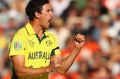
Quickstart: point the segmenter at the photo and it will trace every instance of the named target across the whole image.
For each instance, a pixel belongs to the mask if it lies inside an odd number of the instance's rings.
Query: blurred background
[[[55,15],[52,23],[51,23],[49,31],[53,32],[58,38],[59,42],[60,49],[62,53],[63,58],[64,58],[70,54],[74,48],[73,37],[75,35],[79,33],[83,34],[86,38],[86,42],[84,46],[81,50],[75,61],[72,66],[66,74],[64,75],[59,74],[54,72],[49,74],[49,79],[120,79],[120,0],[50,0],[51,3],[53,8],[54,15]],[[10,79],[10,78],[12,74],[12,68],[11,70],[12,65],[9,58],[8,54],[8,49],[10,41],[12,37],[17,30],[22,27],[28,22],[27,17],[25,14],[25,7],[27,3],[30,0],[0,0],[0,79]]]

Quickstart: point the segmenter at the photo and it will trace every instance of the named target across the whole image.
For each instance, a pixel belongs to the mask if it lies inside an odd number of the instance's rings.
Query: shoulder
[[[27,32],[25,28],[26,27],[23,27],[17,31],[12,38],[12,40],[17,40],[15,39],[19,40],[22,40],[26,38],[27,36]]]
[[[19,34],[21,35],[19,36],[23,35],[26,35],[27,32],[25,27],[23,27],[16,32],[16,35]]]

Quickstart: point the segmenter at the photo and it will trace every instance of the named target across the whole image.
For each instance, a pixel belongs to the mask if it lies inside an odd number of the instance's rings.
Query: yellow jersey
[[[31,24],[29,23],[25,25],[26,26],[22,28],[17,31],[14,36],[10,44],[9,53],[9,55],[10,57],[16,55],[24,55],[25,57],[25,67],[36,68],[40,68],[44,67],[49,66],[50,62],[50,57],[54,55],[58,55],[61,54],[58,46],[58,43],[55,36],[49,32],[47,31],[45,31],[41,39],[38,36],[33,29]],[[45,73],[45,74],[32,78],[27,78],[27,77],[24,79],[48,79],[48,73]],[[18,78],[12,78],[15,79],[21,79],[23,78],[19,78],[16,76]],[[12,74],[15,75],[15,73]]]

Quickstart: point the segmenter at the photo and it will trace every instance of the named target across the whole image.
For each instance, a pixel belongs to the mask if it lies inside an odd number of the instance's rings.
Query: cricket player
[[[17,31],[14,36],[10,44],[9,53],[13,66],[13,72],[12,79],[48,79],[48,73],[54,71],[54,72],[58,72],[63,74],[66,73],[74,61],[80,50],[84,44],[85,40],[85,38],[84,36],[80,34],[76,35],[75,40],[75,48],[69,56],[64,59],[62,59],[61,52],[60,52],[57,40],[55,36],[46,30],[49,28],[50,20],[52,19],[53,15],[52,8],[50,4],[49,0],[30,0],[27,5],[26,8],[26,13],[29,19],[29,22],[22,28]]]

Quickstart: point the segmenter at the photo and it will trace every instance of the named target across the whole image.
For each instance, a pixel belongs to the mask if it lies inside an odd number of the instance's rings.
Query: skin
[[[78,55],[81,48],[84,44],[85,40],[85,37],[83,35],[79,34],[74,38],[78,41],[75,41],[75,45],[76,47],[70,55],[64,59],[63,60],[61,55],[53,56],[51,58],[51,63],[48,67],[40,68],[29,68],[25,67],[24,63],[25,61],[25,57],[23,55],[19,55],[13,56],[11,57],[14,67],[16,73],[19,77],[23,77],[23,78],[27,76],[30,76],[28,77],[33,76],[31,77],[35,76],[40,75],[47,72],[55,71],[63,74],[68,71],[68,70],[74,61],[77,55]],[[31,21],[30,22],[33,27],[34,31],[37,33],[40,38],[42,37],[43,33],[44,30],[49,28],[49,22],[52,18],[53,16],[52,9],[50,4],[45,4],[44,6],[43,4],[43,9],[41,13],[35,12],[35,16],[33,20]]]

